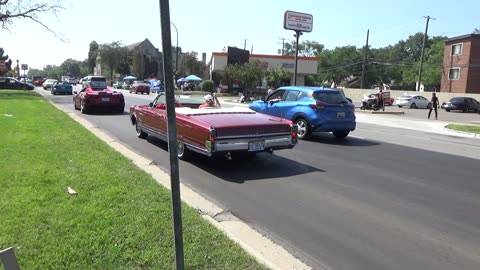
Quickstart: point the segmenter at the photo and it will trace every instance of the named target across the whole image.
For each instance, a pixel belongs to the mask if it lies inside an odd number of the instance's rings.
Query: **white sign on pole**
[[[311,32],[313,28],[313,15],[309,14],[296,12],[292,11],[286,11],[284,15],[284,29],[305,32]]]

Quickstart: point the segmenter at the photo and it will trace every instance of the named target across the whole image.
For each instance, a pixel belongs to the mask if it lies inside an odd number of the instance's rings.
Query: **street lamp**
[[[178,31],[176,25],[171,22],[170,22],[174,27],[176,31],[176,56],[175,71],[175,75],[177,74],[178,70]]]

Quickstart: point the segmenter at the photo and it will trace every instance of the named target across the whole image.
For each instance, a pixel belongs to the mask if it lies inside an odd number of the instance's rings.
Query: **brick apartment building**
[[[444,49],[444,53],[443,68],[440,92],[465,93],[480,93],[480,34],[470,34],[451,38],[445,41],[446,45]]]

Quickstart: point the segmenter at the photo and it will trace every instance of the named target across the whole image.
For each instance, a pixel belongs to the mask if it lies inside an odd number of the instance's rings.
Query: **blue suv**
[[[310,137],[313,132],[332,132],[335,137],[340,138],[345,138],[352,131],[356,129],[356,119],[354,105],[339,90],[320,87],[286,86],[279,88],[270,94],[263,100],[256,101],[249,105],[249,108],[257,112],[288,119],[297,124],[298,128],[298,137],[301,139],[306,139]]]

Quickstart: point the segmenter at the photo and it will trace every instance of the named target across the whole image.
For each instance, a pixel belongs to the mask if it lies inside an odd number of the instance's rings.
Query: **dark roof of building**
[[[450,38],[445,41],[447,43],[453,41],[461,40],[465,39],[469,39],[480,38],[480,34],[466,34],[468,35],[464,35]]]

